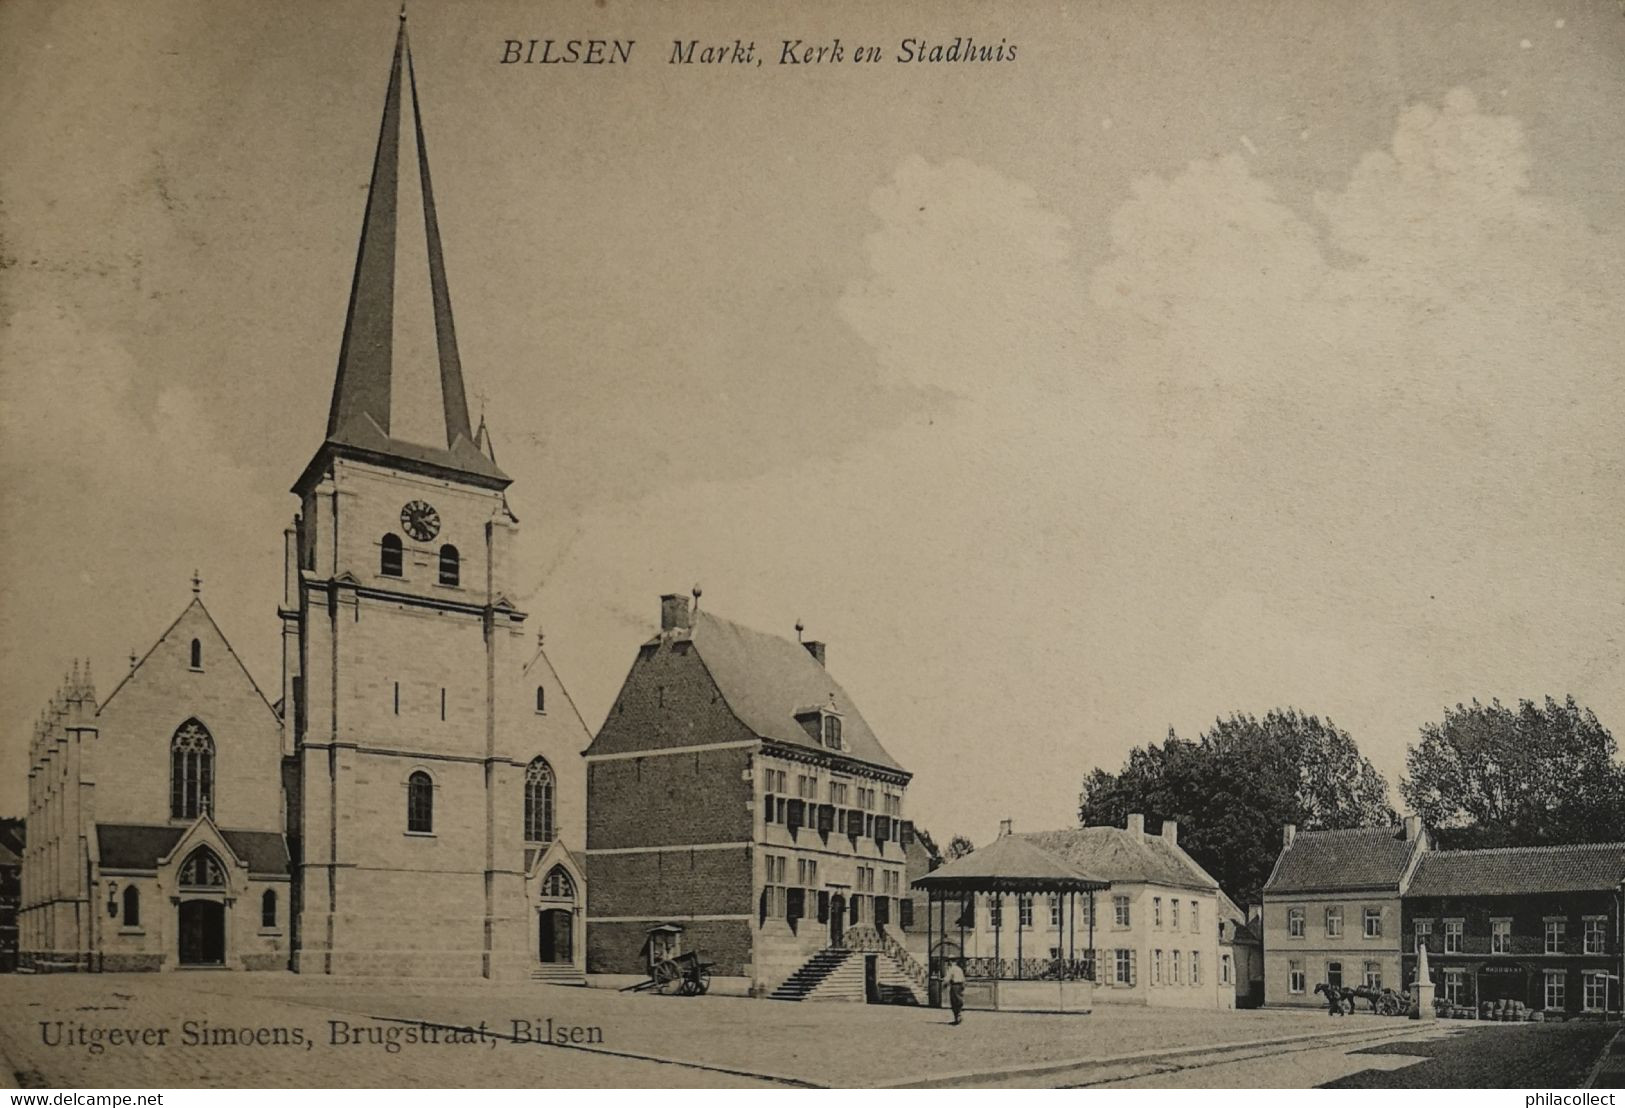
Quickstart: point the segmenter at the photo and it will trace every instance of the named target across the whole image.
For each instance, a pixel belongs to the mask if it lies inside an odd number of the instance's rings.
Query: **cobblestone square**
[[[1323,1014],[1294,1011],[1183,1012],[1123,1007],[1070,1016],[972,1012],[963,1027],[948,1026],[946,1012],[919,1008],[759,1001],[717,996],[681,998],[540,985],[502,986],[405,982],[394,985],[277,974],[180,974],[19,976],[8,978],[0,995],[0,1048],[24,1084],[48,1086],[315,1087],[612,1087],[1089,1083],[1130,1077],[1148,1066],[1147,1056],[1178,1056],[1184,1068],[1225,1052],[1274,1051],[1417,1034],[1415,1024],[1364,1016],[1329,1022]]]

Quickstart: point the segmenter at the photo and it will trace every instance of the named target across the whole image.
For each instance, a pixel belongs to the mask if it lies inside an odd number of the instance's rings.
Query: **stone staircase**
[[[771,999],[793,1001],[838,1001],[863,1003],[867,1000],[865,982],[865,954],[877,954],[878,985],[882,1002],[915,1005],[923,1002],[924,986],[915,982],[910,966],[899,961],[890,949],[867,950],[861,942],[854,950],[851,945],[823,949],[814,955],[768,995]]]
[[[770,994],[771,999],[798,1001],[804,1000],[850,961],[852,952],[844,949],[828,948],[820,951],[800,967]],[[858,986],[860,999],[862,992],[861,968]]]
[[[531,973],[531,980],[555,985],[585,987],[587,983],[585,978],[571,963],[553,963],[537,966]]]

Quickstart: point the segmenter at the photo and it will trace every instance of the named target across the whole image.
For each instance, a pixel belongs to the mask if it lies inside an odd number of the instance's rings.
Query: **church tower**
[[[580,964],[582,875],[565,844],[584,836],[579,761],[589,735],[560,689],[549,720],[537,662],[509,583],[517,522],[503,495],[511,480],[498,466],[485,429],[471,430],[404,11],[393,55],[325,439],[293,487],[300,512],[285,533],[284,703],[290,705],[285,774],[296,878],[295,968],[301,972],[401,976],[514,977],[532,974],[538,959]]]

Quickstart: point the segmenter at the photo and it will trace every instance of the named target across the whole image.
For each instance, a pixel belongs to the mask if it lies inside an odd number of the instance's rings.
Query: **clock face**
[[[403,507],[400,518],[402,527],[409,536],[418,541],[425,542],[434,538],[439,532],[441,526],[439,516],[432,506],[422,500],[414,500]]]

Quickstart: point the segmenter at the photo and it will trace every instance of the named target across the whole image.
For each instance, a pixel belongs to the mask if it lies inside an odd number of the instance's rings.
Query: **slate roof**
[[[1082,872],[1112,883],[1152,883],[1178,887],[1217,891],[1219,884],[1183,851],[1159,836],[1150,836],[1115,827],[1091,826],[1064,830],[1024,833],[1019,836],[1055,854]]]
[[[1268,894],[1276,894],[1344,889],[1391,889],[1397,893],[1414,845],[1406,841],[1402,827],[1298,832],[1292,845],[1281,854],[1263,891]]]
[[[1614,891],[1625,881],[1625,843],[1594,844],[1431,852],[1423,856],[1406,895],[1420,897],[1507,895],[1585,891]]]
[[[442,476],[447,471],[499,489],[511,482],[489,453],[481,449],[470,423],[419,103],[404,14],[395,46],[360,237],[324,446],[296,483],[296,491],[324,468],[327,454],[338,453],[390,464],[404,463]],[[416,303],[397,295],[396,248],[427,251],[430,310],[435,334],[445,446],[415,443],[392,436],[391,397],[396,356],[393,333],[396,312],[414,309]],[[421,239],[411,220],[403,223],[399,192],[401,184],[416,182],[424,214]],[[416,137],[415,166],[402,148],[402,135],[409,127]]]
[[[745,727],[764,739],[830,753],[796,719],[797,714],[832,703],[842,718],[842,734],[848,758],[905,773],[880,742],[852,700],[830,674],[800,643],[744,627],[701,610],[693,614],[691,642],[729,708]]]
[[[99,823],[96,827],[101,867],[111,869],[154,870],[159,859],[168,855],[186,831],[187,827]],[[248,865],[251,876],[288,876],[290,868],[288,852],[283,834],[271,832],[222,829],[221,833],[234,853]]]
[[[1083,871],[1033,842],[1030,836],[1005,834],[990,844],[914,880],[911,885],[916,888],[970,891],[1081,889],[1104,888],[1109,883]]]

